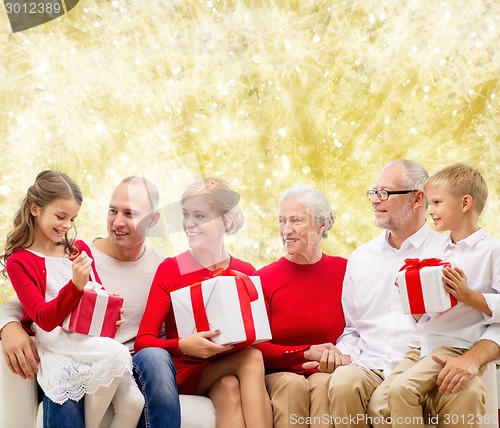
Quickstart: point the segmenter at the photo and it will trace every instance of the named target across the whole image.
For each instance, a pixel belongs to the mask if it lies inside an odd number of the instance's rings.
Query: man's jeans
[[[138,425],[139,428],[179,428],[181,421],[179,396],[176,381],[176,372],[174,364],[170,355],[167,351],[161,348],[144,348],[133,356],[133,373],[138,386],[145,398],[145,407]]]
[[[133,356],[133,374],[138,386],[145,398],[145,407],[137,428],[180,428],[180,407],[179,398],[175,376],[175,368],[170,355],[166,350],[159,348],[145,348]],[[77,402],[69,400],[62,405],[54,403],[44,396],[43,403],[44,419],[43,428],[59,428],[63,427],[80,428],[85,428],[84,413],[84,399]]]

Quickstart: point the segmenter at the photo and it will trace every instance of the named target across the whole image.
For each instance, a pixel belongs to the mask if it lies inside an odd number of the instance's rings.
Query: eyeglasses
[[[414,192],[416,192],[419,190],[401,190],[395,191],[381,190],[377,190],[371,189],[366,191],[366,195],[368,200],[372,200],[373,196],[377,195],[377,197],[380,201],[384,201],[388,199],[390,195],[399,194],[406,194]]]

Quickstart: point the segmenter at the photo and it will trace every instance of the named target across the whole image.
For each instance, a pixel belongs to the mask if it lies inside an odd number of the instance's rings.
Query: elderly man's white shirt
[[[461,302],[441,314],[423,315],[411,337],[410,346],[421,348],[421,355],[423,356],[442,346],[468,349],[480,339],[492,340],[500,346],[500,293],[500,250],[500,241],[491,237],[488,237],[483,229],[479,229],[477,232],[454,244],[448,236],[441,258],[462,269],[467,277],[469,288],[482,293],[493,315],[489,316]]]
[[[346,324],[345,330],[337,342],[337,346],[342,353],[350,355],[353,364],[372,369],[382,369],[386,377],[402,359],[409,346],[410,335],[416,324],[412,317],[403,313],[399,290],[395,284],[397,274],[407,258],[427,258],[438,257],[442,255],[446,237],[433,231],[426,221],[421,228],[404,242],[399,250],[391,246],[388,241],[389,234],[387,231],[356,249],[349,257],[343,287],[342,301]]]

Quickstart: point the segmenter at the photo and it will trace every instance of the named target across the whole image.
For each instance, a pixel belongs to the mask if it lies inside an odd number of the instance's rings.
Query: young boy
[[[444,288],[457,299],[458,304],[447,311],[437,314],[425,314],[420,318],[412,335],[410,348],[403,361],[386,380],[387,400],[388,409],[382,409],[375,427],[381,422],[389,423],[388,416],[393,428],[424,427],[423,408],[431,403],[430,414],[440,414],[439,426],[470,427],[480,427],[484,408],[484,385],[477,374],[482,374],[482,368],[470,366],[468,371],[459,369],[460,365],[454,363],[467,358],[461,357],[470,347],[478,348],[476,342],[488,343],[490,351],[482,356],[482,365],[496,358],[500,341],[500,263],[500,241],[486,235],[485,231],[478,227],[478,220],[487,199],[487,186],[481,174],[469,165],[458,164],[440,170],[427,180],[424,190],[429,206],[429,214],[438,232],[450,231],[442,259],[451,262],[456,268],[444,268]],[[446,402],[454,401],[463,411],[461,415],[446,413]],[[454,371],[450,385],[442,385],[445,364]]]

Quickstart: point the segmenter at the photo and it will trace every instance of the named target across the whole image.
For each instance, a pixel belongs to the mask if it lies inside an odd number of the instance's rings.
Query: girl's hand
[[[89,275],[92,268],[91,264],[93,260],[87,255],[85,251],[83,251],[73,260],[72,265],[73,276],[72,281],[79,290],[83,290],[89,279]]]
[[[217,354],[228,351],[234,348],[232,345],[220,345],[212,342],[209,339],[219,334],[218,330],[212,331],[201,332],[179,339],[179,348],[184,355],[188,356],[192,356],[205,359]]]
[[[458,301],[468,304],[469,301],[472,295],[472,290],[468,286],[467,278],[464,272],[458,267],[454,268],[445,267],[443,270],[444,278],[443,276],[443,281],[445,284],[445,289]]]

